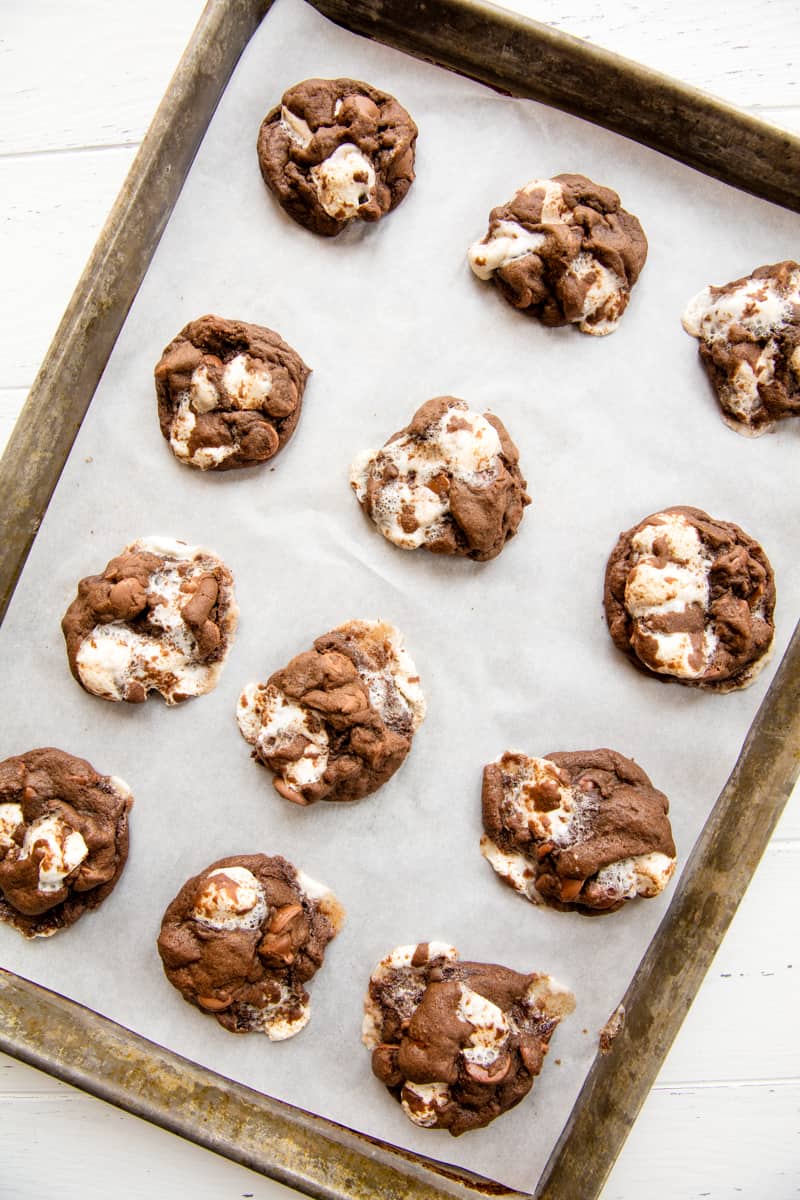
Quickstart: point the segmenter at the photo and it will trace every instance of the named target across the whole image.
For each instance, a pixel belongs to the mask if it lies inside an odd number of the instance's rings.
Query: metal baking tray
[[[745,741],[743,749],[688,861],[667,911],[623,999],[625,1020],[615,1038],[598,1053],[565,1127],[539,1180],[524,1194],[546,1200],[589,1200],[598,1194],[721,941],[791,792],[800,767],[800,631],[798,626]],[[475,1195],[523,1196],[497,1183],[401,1150],[249,1089],[190,1061],[53,992],[0,969],[0,1049],[105,1100],[312,1196],[343,1200],[379,1196],[424,1200]],[[271,5],[263,0],[210,0],[168,89],[67,309],[0,464],[0,620],[5,611],[79,427],[222,92],[247,42]],[[314,7],[340,25],[511,94],[545,102],[634,139],[732,185],[800,212],[800,139],[655,72],[549,28],[474,0],[312,0]]]

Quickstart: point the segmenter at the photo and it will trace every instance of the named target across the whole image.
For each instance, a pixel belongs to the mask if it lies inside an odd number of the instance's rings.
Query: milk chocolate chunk
[[[40,748],[0,761],[0,920],[10,924],[27,937],[47,937],[73,924],[86,912],[99,906],[112,892],[122,872],[128,853],[128,814],[134,801],[130,789],[119,777],[100,775],[88,762],[56,748]]]
[[[299,224],[322,236],[336,236],[353,220],[375,222],[392,210],[404,199],[414,179],[414,150],[418,130],[412,118],[394,97],[363,82],[347,78],[301,81],[284,94],[280,104],[268,113],[260,128],[256,146],[262,177],[284,210]]]
[[[683,315],[683,325],[687,332],[699,340],[699,355],[717,397],[725,423],[739,433],[756,437],[772,428],[779,419],[800,415],[800,265],[792,260],[756,268],[752,274],[719,287],[708,286],[690,301]]]
[[[394,774],[410,751],[412,740],[425,715],[425,702],[416,669],[397,628],[383,621],[351,621],[316,639],[312,649],[296,656],[265,683],[248,683],[238,700],[237,717],[241,734],[253,747],[253,757],[274,772],[273,785],[282,797],[303,806],[320,800],[339,801],[359,799],[374,792]]]
[[[651,515],[620,536],[607,564],[605,580],[605,610],[611,639],[636,667],[662,680],[675,680],[686,685],[725,693],[750,684],[767,660],[774,633],[775,584],[772,569],[762,547],[736,524],[716,520],[700,509],[678,505]]]
[[[204,470],[225,470],[256,465],[268,461],[288,442],[299,420],[305,384],[310,371],[298,354],[276,333],[265,327],[209,315],[189,323],[164,350],[155,371],[160,429],[175,456],[181,463]]]
[[[578,174],[562,174],[550,179],[534,179],[519,190],[508,203],[490,211],[488,232],[467,251],[470,267],[479,278],[492,281],[512,307],[526,311],[547,326],[576,325],[581,332],[601,337],[614,331],[623,313],[647,257],[647,239],[637,218],[622,208],[617,193]]]
[[[62,620],[70,668],[75,679],[90,693],[110,701],[143,702],[151,691],[158,691],[169,706],[210,691],[216,685],[235,633],[238,615],[231,572],[215,554],[204,548],[161,537],[149,537],[130,544],[97,575],[80,580],[76,598]]]
[[[433,942],[398,947],[379,963],[371,977],[366,997],[362,1041],[372,1052],[372,1070],[401,1104],[408,1118],[420,1127],[446,1129],[454,1136],[484,1126],[519,1103],[530,1090],[541,1068],[551,1038],[560,1020],[574,1010],[574,998],[568,990],[543,973],[522,974],[500,965],[460,961],[454,946]]]
[[[434,553],[460,555],[482,562],[496,557],[517,531],[530,499],[519,466],[519,453],[501,421],[495,415],[472,412],[464,401],[446,395],[428,401],[419,408],[408,425],[390,438],[381,449],[362,451],[351,465],[350,481],[360,505],[386,539],[405,549],[424,548]]]
[[[261,1032],[273,1041],[284,1040],[300,1032],[311,1018],[311,1000],[304,986],[323,964],[325,949],[344,923],[344,911],[333,893],[281,857],[252,854],[222,858],[186,882],[165,912],[157,944],[166,976],[185,1000],[215,1018],[226,1029],[234,1033]]]
[[[611,913],[636,896],[653,897],[663,890],[675,870],[676,852],[668,816],[669,802],[637,764],[612,749],[557,753],[538,758],[508,751],[484,768],[482,800],[484,832],[480,845],[481,852],[503,881],[531,901],[564,910]]]

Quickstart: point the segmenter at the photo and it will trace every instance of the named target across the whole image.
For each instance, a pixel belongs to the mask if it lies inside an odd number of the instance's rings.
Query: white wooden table
[[[4,200],[0,232],[0,447],[4,444],[84,263],[203,5],[201,0],[73,0],[0,0],[0,193]],[[800,1194],[800,1041],[796,1034],[800,981],[797,924],[800,865],[800,789],[791,800],[761,866],[603,1193],[603,1200],[669,1200],[697,1197],[785,1200]],[[252,1196],[256,1200],[291,1200],[292,1192],[0,1055],[0,1196],[98,1200],[112,1192],[120,1200],[177,1193],[205,1200]],[[507,5],[685,80],[800,133],[800,18],[796,0],[728,0],[726,7],[689,0],[664,0],[652,9],[633,0],[506,0]]]

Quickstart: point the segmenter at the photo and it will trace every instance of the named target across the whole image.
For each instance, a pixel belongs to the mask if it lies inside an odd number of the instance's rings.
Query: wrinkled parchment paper
[[[562,1128],[597,1048],[599,1030],[617,1004],[672,894],[596,919],[535,908],[501,884],[479,853],[481,766],[509,747],[535,754],[609,745],[636,759],[668,795],[682,864],[723,784],[791,633],[798,597],[796,422],[753,442],[724,427],[680,315],[685,301],[708,282],[723,283],[760,264],[798,255],[800,218],[722,185],[610,133],[531,102],[514,100],[339,30],[297,0],[277,0],[229,85],[105,372],[0,633],[5,710],[1,754],[54,744],[126,779],[135,793],[129,864],[105,907],[53,940],[30,943],[0,927],[0,962],[197,1061],[277,1097],[393,1142],[531,1191]],[[556,1032],[542,1075],[523,1104],[486,1129],[460,1138],[415,1128],[370,1072],[369,1053],[359,1044],[362,998],[372,966],[396,944],[430,939],[452,941],[464,957],[550,973],[575,991],[578,1009]],[[639,676],[609,642],[601,607],[603,566],[619,532],[661,507],[681,502],[740,524],[765,545],[779,584],[774,659],[750,689],[730,695],[707,694]],[[357,804],[299,809],[279,799],[238,733],[233,712],[243,683],[266,677],[328,628],[354,617],[391,619],[404,632],[428,697],[429,713],[405,765],[379,793]],[[256,851],[282,854],[338,892],[349,918],[312,985],[313,1021],[296,1039],[276,1045],[257,1035],[235,1037],[183,1001],[163,976],[154,944],[163,910],[187,877],[221,856]],[[156,533],[207,544],[234,570],[242,616],[238,637],[216,692],[170,711],[155,697],[142,707],[110,704],[85,694],[69,675],[59,622],[80,577],[99,571],[129,540]],[[448,392],[501,416],[518,445],[534,502],[501,558],[483,565],[400,551],[384,541],[362,515],[346,482],[351,457],[404,425],[421,401]],[[577,171],[615,188],[648,232],[650,257],[619,330],[604,340],[542,327],[510,308],[466,267],[465,248],[485,231],[488,212],[530,178]],[[259,121],[289,85],[311,75],[359,77],[395,94],[419,123],[417,180],[403,205],[379,224],[322,240],[289,221],[263,186],[254,153]],[[288,447],[265,468],[214,476],[188,470],[171,457],[158,429],[152,372],[162,348],[188,320],[207,312],[268,325],[281,333],[313,367],[300,426]]]

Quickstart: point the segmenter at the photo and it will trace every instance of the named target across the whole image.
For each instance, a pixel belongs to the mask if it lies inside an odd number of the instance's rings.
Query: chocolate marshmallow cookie
[[[392,436],[382,449],[362,451],[351,465],[350,481],[361,506],[386,539],[405,549],[424,548],[434,553],[455,554],[483,562],[496,557],[517,530],[530,499],[518,463],[518,450],[497,416],[472,412],[464,401],[444,395],[422,404],[407,427]]]
[[[273,1041],[286,1040],[301,1031],[311,1018],[311,1000],[304,986],[322,965],[325,949],[344,923],[344,912],[335,895],[281,857],[256,854],[222,858],[185,884],[165,912],[157,945],[167,979],[188,1002],[215,1017],[224,1028],[234,1033],[261,1032]]]
[[[360,81],[343,79],[309,79],[290,88],[261,124],[256,149],[263,179],[286,212],[298,223],[323,236],[337,236],[353,219],[375,222],[402,202],[414,179],[414,150],[418,129],[408,113],[392,96]]]
[[[667,796],[654,788],[645,772],[631,760],[611,749],[559,753],[538,758],[508,751],[484,768],[482,802],[485,833],[480,842],[481,853],[504,881],[529,900],[564,910],[610,913],[637,896],[652,897],[661,892],[674,872],[676,853],[669,821]]]
[[[252,756],[274,772],[273,785],[282,797],[303,806],[319,800],[340,801],[359,799],[375,791],[395,773],[409,752],[414,734],[425,717],[425,703],[418,675],[397,628],[383,621],[351,621],[316,639],[313,649],[294,657],[286,667],[274,673],[265,684],[247,684],[239,699],[237,718],[243,738],[254,747]]]
[[[484,1126],[522,1101],[540,1072],[550,1039],[560,1020],[574,1010],[574,996],[546,974],[522,974],[500,965],[459,961],[455,947],[434,942],[399,947],[381,961],[372,975],[366,999],[362,1041],[372,1052],[372,1072],[384,1083],[412,1122],[421,1127],[446,1129],[454,1136]]]
[[[563,174],[550,179],[536,179],[523,186],[508,203],[490,211],[488,233],[468,250],[469,266],[480,279],[493,280],[511,306],[528,312],[550,327],[574,323],[584,333],[600,336],[613,332],[627,306],[631,290],[643,268],[647,253],[647,241],[638,219],[622,208],[617,193],[580,175]]]
[[[189,323],[165,349],[155,371],[160,429],[175,456],[181,463],[204,470],[225,470],[256,465],[271,459],[289,440],[299,420],[305,383],[310,371],[298,354],[271,329],[208,315]]]
[[[27,937],[47,937],[73,924],[86,912],[99,906],[114,889],[128,855],[128,814],[134,802],[129,787],[118,777],[100,775],[88,762],[59,749],[43,747],[0,762],[0,919],[14,926]]]
[[[768,431],[781,418],[800,415],[800,265],[792,260],[757,268],[751,276],[738,279],[721,287],[708,286],[691,300],[683,316],[683,325],[687,332],[698,339],[700,358],[716,393],[726,424],[740,433],[756,436]]]
[[[611,638],[636,667],[663,680],[676,680],[687,685],[726,693],[750,684],[764,664],[774,635],[775,584],[772,569],[762,547],[735,524],[714,519],[697,508],[676,506],[650,516],[620,536],[607,565],[605,580],[605,609]]]
[[[155,536],[135,541],[109,563],[102,574],[80,580],[77,596],[61,621],[72,674],[86,691],[109,701],[143,702],[150,691],[158,691],[169,706],[214,689],[234,637],[238,615],[231,572],[210,550]]]

